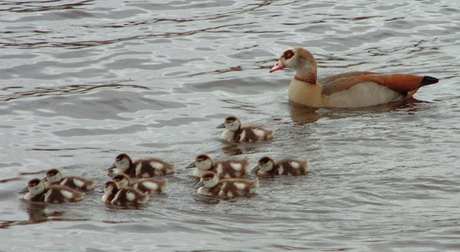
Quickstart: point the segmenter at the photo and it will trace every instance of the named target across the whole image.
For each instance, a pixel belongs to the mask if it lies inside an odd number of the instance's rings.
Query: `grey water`
[[[447,0],[425,1],[298,1],[294,0],[204,1],[183,0],[137,1],[50,0],[28,1],[0,1],[0,251],[410,251],[460,251],[460,164],[460,90],[459,79],[460,2]],[[396,72],[435,76],[441,82],[420,89],[413,100],[359,109],[321,109],[314,111],[288,103],[287,87],[294,74],[291,70],[268,73],[283,51],[290,46],[302,46],[312,51],[318,61],[320,77],[350,71]],[[310,171],[306,176],[261,178],[259,192],[251,197],[228,200],[210,199],[197,195],[191,171],[184,168],[203,152],[217,158],[250,158],[253,164],[262,156],[303,158],[310,160]],[[153,197],[146,205],[135,209],[105,206],[101,201],[103,183],[108,180],[107,169],[119,153],[129,153],[133,158],[156,157],[177,164],[177,173],[166,176],[170,183],[165,194]],[[27,182],[51,168],[60,168],[64,174],[97,179],[102,184],[81,202],[55,205],[31,204],[22,200]],[[257,144],[228,144],[219,139],[221,130],[215,128],[229,115],[237,115],[244,122],[276,130],[274,140]]]

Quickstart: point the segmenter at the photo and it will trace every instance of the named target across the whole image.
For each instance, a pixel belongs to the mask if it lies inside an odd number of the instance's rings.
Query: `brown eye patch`
[[[31,186],[35,186],[39,184],[40,182],[40,180],[38,179],[34,179],[30,181],[29,182],[30,187]]]
[[[232,116],[230,116],[226,118],[226,122],[230,123],[236,121],[236,117]]]
[[[48,171],[47,174],[49,176],[55,176],[58,172],[56,169],[52,169]]]
[[[196,157],[196,160],[202,161],[208,159],[208,156],[204,155],[200,155]]]
[[[264,157],[260,159],[259,162],[261,164],[267,164],[268,163],[270,159],[268,157]]]
[[[206,180],[211,180],[214,176],[214,174],[206,174],[201,177]]]
[[[124,176],[122,175],[116,175],[115,178],[114,176],[112,180],[116,182],[118,182],[122,180],[123,180]]]
[[[282,58],[285,58],[283,59],[287,60],[293,57],[294,56],[294,52],[291,50],[287,50],[283,53]]]

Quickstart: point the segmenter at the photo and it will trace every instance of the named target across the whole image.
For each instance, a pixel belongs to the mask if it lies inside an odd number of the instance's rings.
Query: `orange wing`
[[[407,93],[415,91],[422,86],[436,83],[440,80],[436,78],[428,76],[422,76],[406,74],[381,74],[369,72],[353,72],[331,76],[320,80],[319,83],[323,84],[323,94],[330,95],[336,92],[347,90],[355,85],[366,82],[374,82],[381,85],[386,86],[391,89],[398,92]]]

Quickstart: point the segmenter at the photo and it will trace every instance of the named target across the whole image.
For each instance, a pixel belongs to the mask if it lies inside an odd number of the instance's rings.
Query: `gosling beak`
[[[257,174],[257,173],[260,169],[260,168],[258,165],[256,166],[255,167],[251,169],[251,173]]]
[[[223,124],[218,125],[216,128],[225,128],[225,123],[221,123]]]
[[[277,64],[273,67],[271,68],[270,73],[274,72],[278,70],[280,70],[284,68],[285,68],[284,60],[282,58],[278,60]]]
[[[108,169],[108,175],[111,176],[113,175],[113,170],[116,168],[115,163],[111,165]]]
[[[196,184],[195,184],[194,188],[198,188],[204,186],[203,181],[201,180]]]
[[[195,162],[193,162],[189,164],[184,168],[188,169],[191,168],[195,168],[196,166]]]

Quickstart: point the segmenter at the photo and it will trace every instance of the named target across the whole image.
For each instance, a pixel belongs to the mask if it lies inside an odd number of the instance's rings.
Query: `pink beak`
[[[277,63],[274,67],[271,68],[270,73],[274,72],[275,71],[285,68],[284,61],[283,59],[279,59]]]

